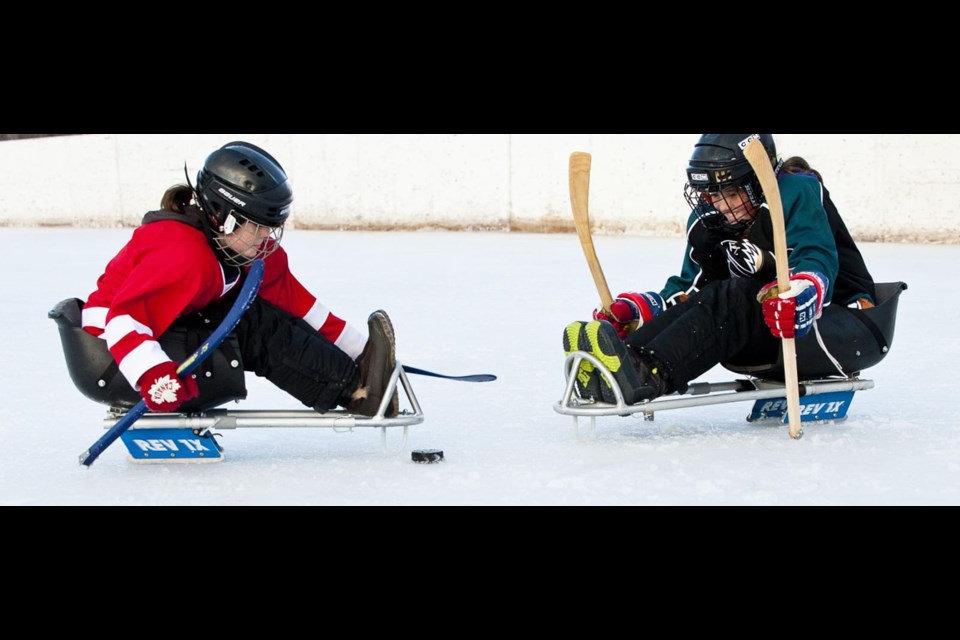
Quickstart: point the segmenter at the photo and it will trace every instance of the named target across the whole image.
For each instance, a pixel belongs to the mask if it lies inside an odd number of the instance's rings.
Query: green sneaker
[[[655,388],[645,384],[637,365],[631,354],[610,323],[603,321],[593,321],[586,324],[583,329],[588,341],[589,347],[588,351],[604,364],[610,371],[620,387],[626,404],[631,405],[643,400],[651,399],[657,395]],[[596,376],[602,381],[600,390],[605,402],[616,404],[616,398],[611,386],[604,376]]]
[[[579,396],[584,399],[603,400],[601,389],[601,376],[597,372],[594,365],[588,361],[582,360],[576,373],[575,387]],[[585,329],[586,322],[573,322],[565,328],[563,335],[563,346],[566,357],[576,351],[583,351],[590,352],[590,346]]]

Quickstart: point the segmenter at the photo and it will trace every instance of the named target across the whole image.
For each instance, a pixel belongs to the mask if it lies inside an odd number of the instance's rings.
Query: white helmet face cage
[[[753,223],[755,216],[746,212],[758,209],[763,203],[763,197],[756,176],[750,175],[736,183],[695,185],[688,182],[684,188],[684,197],[688,204],[700,219],[704,227],[722,232],[729,237],[734,237],[746,231]],[[729,220],[716,205],[723,201],[723,210],[733,212],[734,220]]]
[[[251,264],[258,259],[264,259],[279,248],[285,226],[272,227],[260,224],[237,215],[236,211],[232,211],[225,217],[223,225],[214,230],[214,235],[213,239],[222,256],[224,264],[231,266],[242,267]]]

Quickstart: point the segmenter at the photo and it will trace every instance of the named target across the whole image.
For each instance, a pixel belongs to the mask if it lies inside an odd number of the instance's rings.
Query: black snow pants
[[[244,369],[265,378],[307,406],[322,412],[346,403],[359,385],[359,368],[353,359],[302,320],[261,299],[257,298],[242,318],[235,332],[238,338]]]
[[[667,309],[659,316],[644,324],[626,339],[627,344],[657,361],[665,368],[674,388],[681,393],[685,392],[689,383],[719,364],[737,371],[755,370],[760,378],[783,380],[781,344],[770,332],[763,319],[762,306],[755,299],[763,283],[750,278],[731,278],[712,282],[686,301]],[[857,354],[844,346],[844,338],[852,338],[851,332],[859,329],[850,309],[831,305],[826,307],[817,323],[825,345],[847,375],[857,371],[862,363],[857,361]],[[798,376],[801,380],[841,375],[818,343],[812,330],[797,341],[797,358]]]

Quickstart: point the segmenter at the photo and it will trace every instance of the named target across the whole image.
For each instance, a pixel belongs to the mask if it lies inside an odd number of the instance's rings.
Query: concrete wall
[[[210,151],[231,140],[246,139],[269,150],[285,166],[295,188],[294,223],[299,228],[396,229],[430,228],[535,231],[572,231],[566,167],[570,151],[581,150],[593,153],[590,206],[597,233],[679,235],[689,210],[682,197],[686,161],[699,134],[103,134],[0,142],[0,225],[135,226],[144,212],[156,208],[166,187],[184,181],[183,162],[188,164],[192,179]],[[960,155],[955,153],[960,134],[775,134],[781,156],[802,155],[824,175],[834,199],[854,235],[861,240],[960,242]]]

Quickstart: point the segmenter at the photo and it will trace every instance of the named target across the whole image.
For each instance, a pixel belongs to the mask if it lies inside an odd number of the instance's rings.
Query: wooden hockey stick
[[[592,274],[604,310],[609,312],[613,299],[597,257],[591,235],[588,206],[589,196],[589,184],[592,158],[590,154],[585,152],[573,152],[569,160],[569,186],[571,203],[575,225],[580,242]]]
[[[772,167],[770,159],[758,135],[755,134],[740,143],[746,158],[757,175],[768,205],[774,233],[774,249],[777,265],[777,279],[779,292],[789,291],[791,286],[783,208],[777,180]],[[795,338],[782,338],[782,344],[786,394],[787,398],[790,436],[795,439],[801,438],[803,434],[801,422]]]

